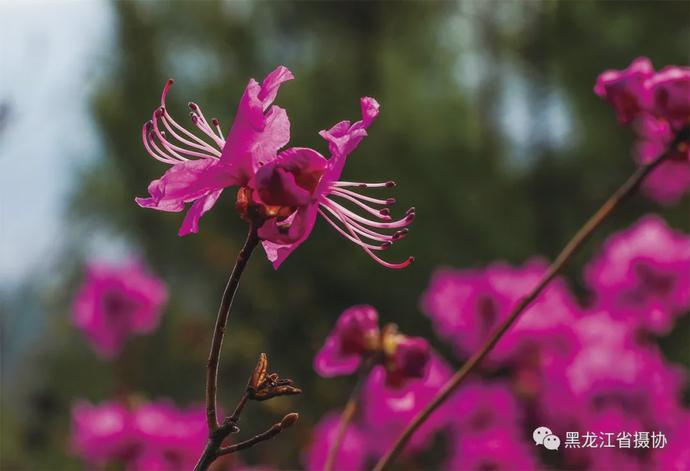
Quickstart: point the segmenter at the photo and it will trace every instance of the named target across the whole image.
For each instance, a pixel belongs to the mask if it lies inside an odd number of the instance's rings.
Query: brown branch
[[[250,223],[249,231],[245,242],[237,257],[236,262],[223,293],[215,325],[207,367],[206,390],[206,401],[207,421],[210,439],[218,427],[216,411],[217,407],[217,378],[220,352],[232,303],[244,270],[253,250],[259,242],[255,227]]]
[[[340,417],[339,423],[335,438],[328,451],[324,467],[324,471],[331,471],[334,464],[347,430],[352,420],[357,409],[362,386],[366,378],[374,365],[374,359],[370,357],[365,359],[359,369],[358,377],[354,387]]]
[[[427,406],[415,416],[411,423],[403,431],[387,454],[382,457],[373,469],[377,471],[382,471],[393,462],[414,433],[422,424],[451,394],[490,351],[520,315],[538,296],[594,231],[621,203],[637,189],[646,176],[670,155],[676,151],[678,146],[687,141],[690,136],[690,127],[687,126],[680,131],[664,153],[652,162],[647,165],[639,167],[632,175],[577,232],[558,255],[538,284],[526,297],[522,299],[507,318],[499,325],[488,339],[449,380]]]
[[[233,453],[251,447],[260,442],[268,440],[277,435],[285,429],[293,425],[298,420],[299,416],[296,412],[288,414],[278,423],[273,424],[269,429],[247,440],[235,444],[220,448],[215,456],[220,456]]]

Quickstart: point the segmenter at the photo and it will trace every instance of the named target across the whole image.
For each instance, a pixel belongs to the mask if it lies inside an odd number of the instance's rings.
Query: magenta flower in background
[[[132,430],[129,410],[123,404],[116,402],[105,402],[99,405],[93,405],[84,401],[79,401],[72,408],[71,450],[91,466],[98,467],[104,466],[107,462],[118,459],[125,459],[131,447]]]
[[[651,61],[645,57],[639,57],[632,62],[629,67],[623,70],[606,70],[598,76],[594,89],[595,93],[610,103],[616,112],[621,123],[626,124],[630,123],[644,111],[650,107],[651,95],[647,82],[655,73]]]
[[[186,410],[177,408],[167,400],[128,406],[115,402],[105,402],[95,407],[85,402],[77,402],[72,410],[72,434],[71,439],[73,452],[91,465],[101,467],[108,465],[117,464],[130,471],[165,471],[183,469],[192,469],[204,447],[207,437],[205,411],[202,407],[192,408]]]
[[[437,334],[452,343],[462,358],[475,352],[500,322],[507,317],[516,303],[537,284],[547,267],[543,261],[534,259],[517,269],[497,262],[482,270],[467,270],[441,269],[436,272],[422,298],[422,309],[432,320]],[[562,279],[556,279],[523,314],[511,329],[496,346],[488,358],[488,363],[496,365],[514,360],[520,351],[536,344],[541,348],[552,347],[559,350],[568,346],[557,339],[563,338],[571,322],[579,315],[580,309]]]
[[[654,71],[650,60],[643,56],[634,60],[628,68],[621,71],[609,70],[602,73],[597,79],[594,92],[612,105],[622,125],[634,122],[638,140],[635,153],[637,161],[642,164],[650,163],[662,154],[674,140],[676,133],[690,123],[690,68],[685,67],[669,66],[658,72]],[[672,149],[671,155],[655,169],[643,183],[643,189],[648,196],[663,204],[671,204],[678,201],[690,188],[690,143],[686,139],[676,149]]]
[[[421,378],[425,376],[431,355],[429,344],[425,339],[418,337],[409,337],[399,333],[396,326],[391,324],[379,331],[378,314],[373,306],[360,305],[347,308],[339,318],[334,329],[327,338],[324,345],[314,358],[314,368],[320,376],[329,377],[352,374],[360,367],[364,358],[369,357],[375,362],[385,365],[386,381],[389,386],[400,386],[409,379]]]
[[[521,425],[522,416],[519,403],[508,383],[501,381],[475,381],[464,384],[454,395],[450,400],[452,412],[452,424],[454,432],[461,435],[482,434],[499,429],[509,434],[513,434],[516,438],[525,435]]]
[[[500,471],[529,470],[540,469],[532,451],[534,447],[522,440],[517,439],[514,435],[500,428],[496,428],[480,434],[466,435],[459,435],[450,448],[452,453],[449,461],[444,468],[455,471],[481,471],[485,470]]]
[[[401,431],[412,419],[435,395],[451,375],[451,370],[437,354],[432,352],[425,378],[407,381],[402,387],[391,387],[387,384],[385,368],[379,366],[375,367],[363,387],[363,415],[360,427],[365,436],[373,454],[378,457],[388,450]],[[454,414],[451,403],[446,403],[433,413],[413,436],[406,450],[410,452],[422,450],[428,445],[435,434],[448,427]]]
[[[162,305],[167,301],[168,294],[164,283],[158,278],[148,273],[138,261],[131,260],[123,264],[112,265],[101,262],[89,262],[86,267],[86,278],[75,299],[73,310],[73,323],[85,333],[89,341],[98,354],[106,358],[112,358],[118,354],[129,335],[150,333],[155,330],[159,323]]]
[[[605,243],[600,254],[589,263],[585,270],[585,281],[595,294],[597,305],[607,310],[613,315],[657,334],[664,334],[670,331],[676,318],[690,310],[690,236],[673,230],[659,217],[648,214],[628,229],[612,235]]]
[[[340,420],[340,414],[332,413],[326,415],[316,426],[313,432],[313,440],[304,459],[307,471],[323,471],[331,444],[335,440]],[[346,431],[335,459],[338,470],[359,470],[363,468],[367,452],[367,442],[356,424],[350,424]]]
[[[328,377],[352,374],[359,368],[362,358],[365,354],[374,353],[380,346],[380,335],[378,323],[378,312],[371,306],[361,305],[348,308],[340,316],[333,331],[329,334],[324,345],[315,358],[314,367],[318,374],[324,377]]]
[[[212,208],[224,189],[231,186],[238,186],[237,207],[243,218],[259,222],[258,235],[269,259],[276,269],[308,237],[319,214],[342,235],[356,244],[379,263],[389,268],[404,268],[412,262],[412,257],[401,263],[387,263],[374,253],[388,248],[396,241],[404,237],[414,217],[414,209],[410,209],[402,219],[392,220],[389,207],[395,202],[392,198],[382,199],[363,195],[353,190],[394,186],[393,182],[369,183],[339,181],[347,157],[367,134],[366,130],[378,115],[379,105],[373,98],[365,97],[361,99],[362,120],[353,123],[342,121],[319,134],[329,143],[330,160],[310,148],[294,147],[280,151],[290,139],[290,123],[285,110],[272,104],[282,83],[294,78],[290,70],[281,66],[272,71],[261,84],[250,81],[240,102],[234,123],[225,139],[218,120],[207,121],[198,105],[190,103],[193,123],[205,135],[204,140],[176,123],[166,109],[165,100],[172,81],[168,81],[163,92],[161,103],[143,129],[144,145],[151,156],[172,166],[163,176],[149,185],[150,197],[135,199],[141,207],[177,212],[184,210],[187,203],[191,204],[178,235],[198,232],[198,222],[202,215]],[[369,214],[366,218],[342,204],[350,205]]]
[[[146,471],[154,469],[166,470],[181,469],[192,469],[204,448],[207,437],[207,430],[205,420],[205,409],[201,407],[194,407],[186,410],[175,407],[172,403],[165,401],[158,401],[140,406],[133,411],[132,419],[135,441],[144,444],[144,453],[139,454],[130,469],[140,471]]]

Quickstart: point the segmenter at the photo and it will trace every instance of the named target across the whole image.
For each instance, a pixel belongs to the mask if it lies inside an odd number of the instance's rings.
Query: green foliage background
[[[3,388],[2,469],[75,469],[81,464],[67,454],[70,403],[77,397],[100,402],[124,390],[149,398],[170,397],[180,406],[203,401],[204,367],[217,303],[246,229],[233,210],[234,194],[227,190],[217,207],[203,219],[200,234],[183,238],[175,236],[183,216],[140,209],[132,202],[165,168],[145,154],[140,141],[140,127],[157,105],[163,82],[171,76],[178,79],[169,98],[173,114],[185,121],[187,100],[199,102],[207,116],[218,116],[227,130],[246,82],[284,63],[297,77],[280,91],[278,104],[286,108],[292,121],[292,144],[326,150],[317,132],[342,119],[358,118],[358,97],[369,94],[381,101],[382,114],[347,165],[345,178],[366,181],[396,180],[400,210],[414,204],[418,214],[411,235],[392,252],[401,259],[412,253],[418,261],[406,271],[389,271],[375,264],[321,220],[310,238],[276,273],[258,250],[242,282],[223,352],[219,392],[226,409],[234,404],[259,353],[268,352],[272,369],[292,378],[305,390],[303,396],[250,408],[243,420],[246,433],[260,430],[290,409],[301,412],[301,424],[269,444],[246,451],[242,460],[284,468],[299,468],[301,452],[309,442],[311,425],[344,402],[353,378],[322,380],[312,371],[312,359],[341,310],[355,303],[376,305],[383,320],[398,323],[405,332],[434,337],[417,304],[432,271],[439,266],[477,267],[498,259],[518,264],[535,255],[552,258],[571,234],[632,171],[632,131],[619,127],[611,110],[591,92],[596,75],[606,68],[622,68],[639,55],[648,55],[656,66],[688,63],[688,4],[684,2],[476,2],[116,2],[117,28],[113,56],[103,59],[108,78],[94,97],[92,111],[104,142],[103,155],[76,181],[69,216],[74,228],[63,236],[72,241],[60,264],[32,287],[48,315],[44,330]],[[100,362],[69,323],[71,298],[82,275],[83,243],[95,233],[128,241],[168,283],[172,297],[159,330],[152,336],[134,338],[117,364]],[[651,211],[662,213],[673,226],[687,230],[687,203],[665,209],[637,196],[612,217],[566,270],[572,287],[586,304],[579,273],[605,236]],[[672,360],[688,364],[688,322],[661,343]],[[567,134],[554,141],[554,116],[545,111],[556,93],[570,113]],[[527,116],[506,114],[505,96],[519,80],[527,98]],[[509,138],[505,123],[518,118],[524,146]],[[456,365],[448,347],[434,339],[433,344]]]

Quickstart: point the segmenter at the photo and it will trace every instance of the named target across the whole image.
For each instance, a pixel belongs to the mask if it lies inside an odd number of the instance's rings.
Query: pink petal
[[[280,66],[268,75],[262,85],[252,79],[248,84],[241,99],[233,125],[227,137],[225,146],[220,159],[238,167],[247,181],[259,167],[274,159],[279,149],[286,145],[289,141],[290,133],[290,124],[286,111],[280,107],[274,106],[270,107],[282,83],[292,79],[293,75],[287,68]]]
[[[356,122],[351,125],[349,121],[341,121],[328,130],[321,131],[320,134],[329,144],[329,149],[331,156],[329,163],[329,168],[323,180],[323,186],[340,178],[347,156],[354,151],[361,141],[367,134],[366,129],[375,119],[378,115],[380,107],[378,103],[375,99],[368,97],[363,97],[360,102],[362,115],[362,120]]]
[[[187,212],[184,219],[181,227],[178,233],[179,236],[183,236],[192,233],[197,233],[199,229],[199,221],[202,216],[213,207],[220,196],[223,190],[221,189],[210,193],[203,197],[196,200]]]
[[[353,374],[358,369],[361,362],[361,355],[355,354],[347,355],[343,355],[340,351],[339,341],[337,337],[332,335],[328,337],[324,345],[317,354],[314,360],[314,369],[321,377],[330,377]]]
[[[150,198],[136,198],[136,202],[142,207],[165,211],[176,212],[182,211],[186,203],[194,201],[211,193],[236,184],[238,180],[233,167],[222,163],[218,159],[208,159],[188,161],[173,165],[160,179],[152,181],[148,188]]]
[[[304,242],[311,232],[315,223],[317,214],[317,209],[313,204],[297,211],[295,215],[296,223],[300,224],[297,229],[300,235],[292,242],[282,242],[287,236],[278,230],[275,218],[268,221],[259,229],[259,235],[262,239],[262,244],[269,260],[272,262],[274,269],[278,269],[285,259],[300,245]]]

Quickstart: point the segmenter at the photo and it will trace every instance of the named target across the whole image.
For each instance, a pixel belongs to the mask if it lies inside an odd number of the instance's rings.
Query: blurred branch
[[[522,312],[536,299],[589,237],[621,203],[635,191],[646,177],[661,163],[681,147],[688,146],[687,142],[690,138],[690,127],[686,126],[676,134],[673,141],[668,147],[665,152],[649,164],[639,167],[627,180],[576,233],[558,255],[536,287],[525,297],[518,304],[507,318],[502,322],[479,350],[453,375],[432,400],[412,421],[400,435],[388,453],[381,458],[374,468],[374,471],[381,471],[388,467],[399,454],[413,434],[438,407],[449,398],[452,393],[491,350],[517,319]]]
[[[338,427],[335,438],[329,449],[324,467],[324,471],[332,471],[335,461],[348,427],[352,420],[357,409],[359,399],[362,386],[374,365],[374,358],[368,357],[363,361],[359,371],[357,381],[343,410]]]

